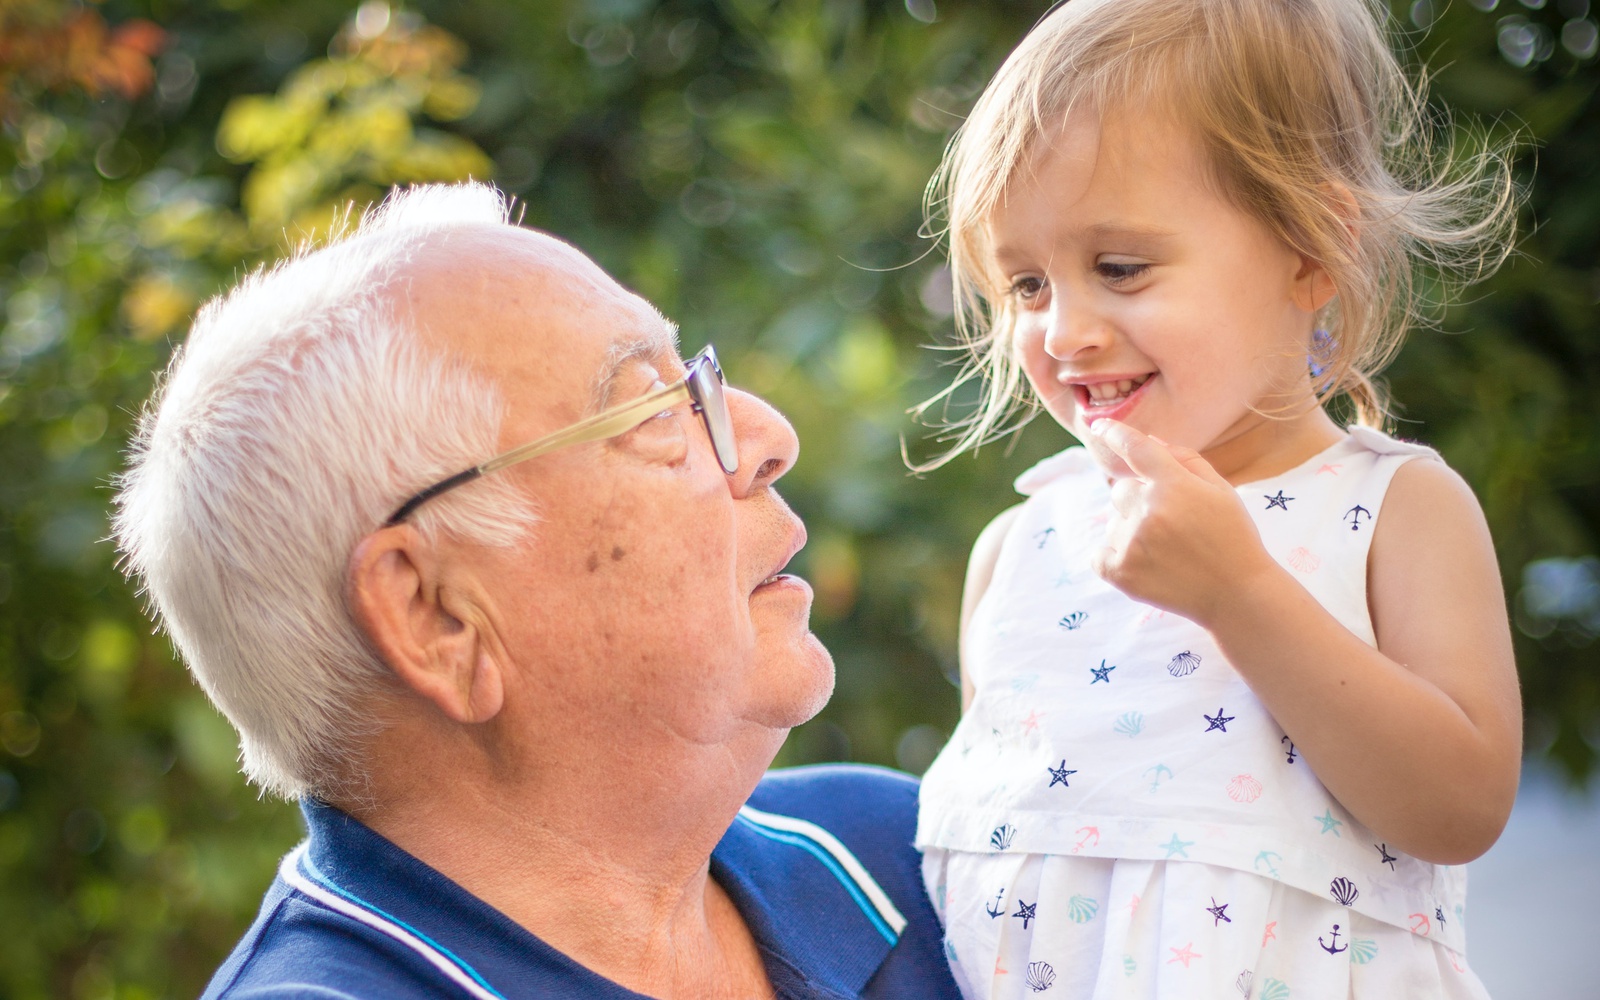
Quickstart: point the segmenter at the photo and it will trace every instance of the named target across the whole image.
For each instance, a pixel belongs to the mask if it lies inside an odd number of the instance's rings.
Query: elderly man
[[[117,540],[198,681],[240,732],[244,771],[266,790],[302,801],[310,839],[287,856],[254,924],[213,980],[206,997],[954,997],[912,847],[915,784],[889,772],[839,766],[763,775],[789,729],[814,715],[832,691],[832,659],[808,630],[809,587],[783,571],[806,535],[773,488],[798,453],[792,428],[764,402],[724,385],[712,351],[681,360],[672,324],[567,244],[509,224],[499,195],[481,186],[421,188],[395,197],[353,235],[255,276],[204,309],[147,415],[118,499]]]

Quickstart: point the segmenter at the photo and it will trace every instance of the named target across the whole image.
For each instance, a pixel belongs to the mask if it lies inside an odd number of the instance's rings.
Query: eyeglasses
[[[621,435],[687,399],[702,420],[721,468],[730,475],[738,469],[737,449],[723,387],[725,382],[714,348],[709,344],[686,363],[686,378],[637,400],[616,406],[441,480],[410,497],[384,522],[385,527],[397,525],[427,501],[483,476],[568,446],[609,439]]]

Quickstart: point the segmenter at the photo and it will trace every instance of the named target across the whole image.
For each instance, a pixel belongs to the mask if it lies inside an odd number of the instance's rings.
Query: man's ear
[[[1339,292],[1326,263],[1302,255],[1300,268],[1296,275],[1294,294],[1297,306],[1308,312],[1317,312],[1330,303]],[[1342,223],[1345,255],[1352,258],[1356,254],[1360,221],[1360,205],[1348,187],[1339,182],[1325,182],[1318,186],[1328,208]]]
[[[476,624],[484,616],[471,613],[467,592],[443,585],[439,552],[408,524],[381,528],[359,541],[347,563],[347,603],[355,622],[400,683],[436,706],[448,718],[459,723],[483,723],[499,713],[504,700],[503,666]]]

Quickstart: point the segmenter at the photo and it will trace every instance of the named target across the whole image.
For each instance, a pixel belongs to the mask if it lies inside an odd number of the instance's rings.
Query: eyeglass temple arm
[[[492,458],[475,467],[464,470],[421,491],[396,510],[386,522],[385,527],[398,524],[423,503],[441,494],[485,475],[566,446],[612,437],[631,429],[648,417],[690,398],[690,392],[686,381],[681,381],[619,408],[605,411],[562,430]]]

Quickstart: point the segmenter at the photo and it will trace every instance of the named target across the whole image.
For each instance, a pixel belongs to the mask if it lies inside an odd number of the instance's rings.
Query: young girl
[[[1385,406],[1371,381],[1420,309],[1410,270],[1417,259],[1480,276],[1504,258],[1515,201],[1503,154],[1431,148],[1423,103],[1386,46],[1378,10],[1367,0],[1070,0],[1045,18],[1002,67],[949,151],[938,181],[965,330],[985,386],[983,411],[964,427],[957,451],[995,437],[1025,379],[1035,401],[1086,444],[1040,463],[1017,481],[1027,501],[999,516],[977,541],[963,606],[964,719],[924,780],[919,833],[929,891],[947,927],[947,954],[966,997],[1363,998],[1484,997],[1465,960],[1464,870],[1501,832],[1516,790],[1520,744],[1519,698],[1498,571],[1483,517],[1470,491],[1433,450],[1381,434]],[[1361,424],[1342,431],[1322,405],[1347,395]]]

